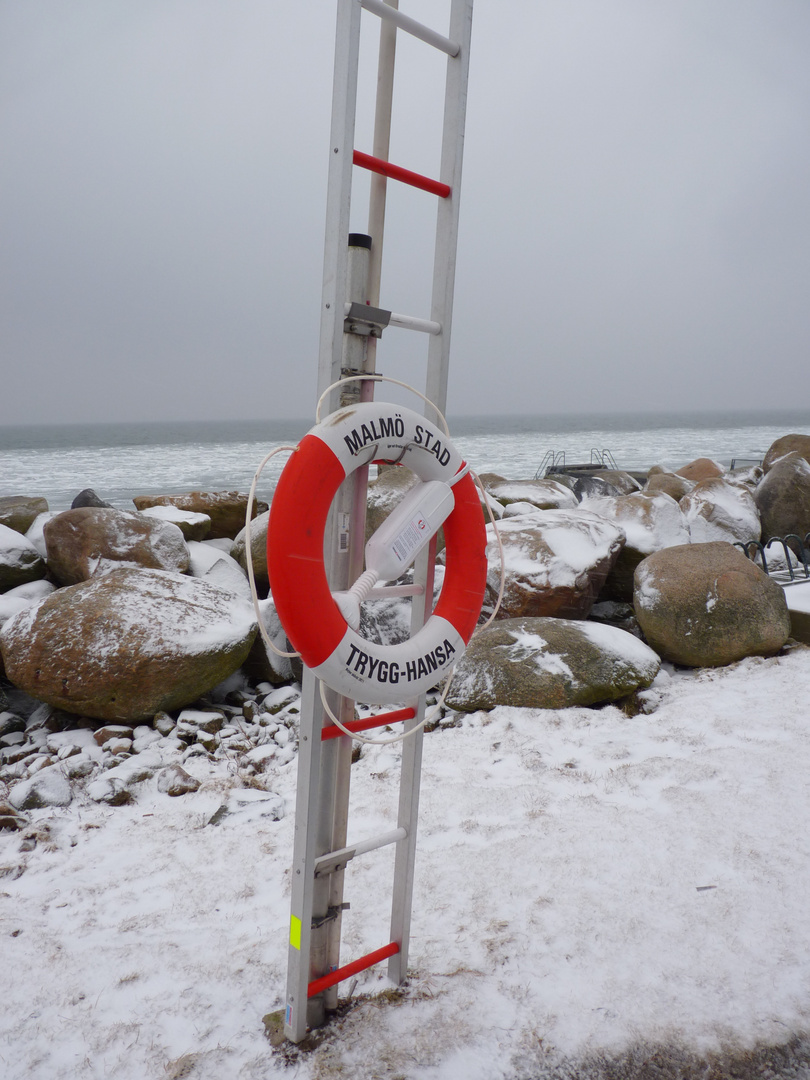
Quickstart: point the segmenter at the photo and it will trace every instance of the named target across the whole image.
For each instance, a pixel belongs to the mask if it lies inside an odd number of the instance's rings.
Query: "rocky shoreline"
[[[224,764],[276,814],[281,811],[267,784],[273,770],[290,762],[296,750],[300,668],[267,656],[259,638],[245,573],[245,494],[229,492],[137,497],[134,511],[117,509],[85,490],[64,513],[51,514],[42,499],[0,497],[0,826],[24,827],[26,810],[68,804],[79,789],[91,800],[116,805],[129,800],[136,785],[157,774],[159,790],[173,796],[194,790],[207,763]],[[674,473],[653,467],[645,478],[616,471],[518,481],[489,474],[481,478],[499,522],[499,540],[489,525],[487,611],[492,609],[504,581],[498,620],[479,634],[458,667],[440,724],[454,724],[456,713],[509,705],[547,709],[614,701],[644,711],[644,692],[664,663],[715,667],[751,655],[772,656],[789,643],[792,627],[782,591],[740,549],[775,535],[803,538],[810,530],[810,435],[788,435],[773,444],[760,467],[731,472],[703,458]],[[268,591],[265,551],[268,507],[257,505],[252,554],[266,629],[281,645],[285,644]],[[406,607],[400,602],[374,602],[364,614],[364,632],[390,643],[407,637]],[[375,528],[414,477],[404,469],[385,469],[369,489],[369,529]]]

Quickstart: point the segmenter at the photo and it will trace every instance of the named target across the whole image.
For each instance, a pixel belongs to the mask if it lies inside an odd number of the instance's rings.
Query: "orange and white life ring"
[[[272,500],[268,531],[268,568],[272,597],[284,631],[306,665],[329,687],[354,700],[376,705],[411,700],[437,684],[463,653],[477,623],[486,585],[485,525],[477,492],[470,474],[455,479],[466,464],[442,431],[413,411],[383,402],[370,402],[348,407],[329,415],[303,438],[282,471]],[[437,606],[424,625],[410,640],[389,646],[368,640],[349,626],[331,593],[324,564],[324,533],[332,500],[344,479],[360,466],[379,461],[402,463],[424,481],[440,480],[453,485],[454,507],[443,524],[446,547],[446,570]]]

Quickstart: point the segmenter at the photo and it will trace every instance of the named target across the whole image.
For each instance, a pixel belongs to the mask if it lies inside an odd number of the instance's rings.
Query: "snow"
[[[807,613],[810,613],[810,582],[806,583],[794,584],[788,586],[784,591],[789,610]]]
[[[799,646],[774,659],[753,658],[711,672],[663,669],[643,696],[648,713],[629,717],[615,707],[551,711],[499,708],[426,735],[410,961],[413,976],[403,1004],[367,1001],[334,1026],[321,1045],[288,1068],[263,1037],[262,1016],[284,1003],[296,760],[262,773],[270,797],[248,795],[231,763],[190,757],[183,766],[202,783],[197,792],[174,798],[159,793],[157,776],[143,781],[127,805],[96,804],[78,790],[69,806],[29,812],[30,828],[40,837],[33,850],[21,851],[20,832],[0,832],[0,930],[4,944],[4,1005],[0,1022],[0,1068],[5,1080],[141,1080],[148,1076],[231,1078],[406,1077],[421,1080],[543,1080],[556,1066],[598,1051],[617,1052],[641,1041],[682,1044],[700,1053],[724,1044],[782,1043],[810,1027],[810,904],[810,792],[803,780],[810,766],[805,704],[810,696],[810,648]],[[391,850],[357,858],[347,873],[343,957],[348,960],[386,942]],[[350,841],[390,829],[396,813],[398,749],[366,746],[353,769]],[[361,975],[355,994],[378,991],[387,985],[383,967]],[[167,759],[168,740],[146,750],[155,766]],[[223,828],[208,824],[224,805]]]

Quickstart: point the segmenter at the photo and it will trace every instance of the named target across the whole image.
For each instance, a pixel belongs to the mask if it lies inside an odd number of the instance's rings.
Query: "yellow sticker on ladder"
[[[291,914],[290,935],[290,944],[300,952],[301,946],[301,920],[297,917]]]

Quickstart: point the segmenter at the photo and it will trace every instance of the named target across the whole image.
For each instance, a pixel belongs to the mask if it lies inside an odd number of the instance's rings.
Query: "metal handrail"
[[[759,541],[735,542],[733,546],[738,546],[751,561],[756,563],[756,555],[751,555],[750,549],[754,548],[761,561],[763,570],[768,576],[773,577],[787,573],[789,582],[793,582],[797,580],[794,570],[794,564],[796,560],[800,561],[804,571],[804,580],[810,580],[810,532],[808,532],[802,541],[801,535],[795,533],[787,534],[783,537],[775,536],[770,537],[764,544]],[[787,570],[768,568],[765,552],[773,543],[781,544],[784,551]],[[794,548],[789,546],[788,541],[795,541],[798,546],[798,553]]]

